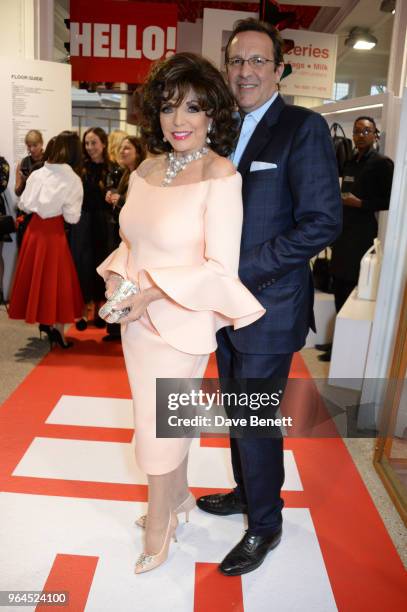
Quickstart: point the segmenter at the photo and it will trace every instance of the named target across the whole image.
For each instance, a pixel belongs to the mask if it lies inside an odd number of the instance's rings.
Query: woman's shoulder
[[[82,184],[81,178],[69,164],[65,163],[53,163],[45,162],[44,166],[35,172],[33,175],[37,174],[45,177],[50,176],[54,177],[54,180],[60,181],[65,184]]]
[[[92,174],[96,174],[106,172],[108,171],[110,166],[110,162],[104,161],[100,162],[96,162],[86,157],[83,161],[83,168],[87,173]]]
[[[237,175],[236,169],[232,162],[228,159],[215,154],[216,155],[211,155],[208,161],[205,165],[204,172],[204,180],[213,179],[225,178]]]
[[[376,166],[374,167],[383,166],[394,166],[394,162],[390,158],[383,154],[375,150],[371,156],[371,166]]]
[[[82,185],[82,180],[79,174],[78,175],[78,170],[74,171],[76,170],[73,168],[68,164],[63,164],[64,168],[64,172],[71,182]]]
[[[26,169],[30,170],[32,166],[34,163],[30,155],[26,155],[28,156],[23,157],[20,162],[20,167]]]
[[[135,171],[136,174],[141,177],[144,178],[151,173],[165,165],[166,156],[164,155],[159,155],[152,157],[147,158],[139,165]]]

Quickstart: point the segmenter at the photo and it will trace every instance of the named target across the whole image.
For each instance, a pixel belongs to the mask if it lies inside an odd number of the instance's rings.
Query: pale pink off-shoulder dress
[[[237,277],[243,212],[240,174],[183,185],[164,187],[152,185],[134,171],[131,178],[127,200],[120,214],[120,225],[123,242],[99,267],[98,271],[105,279],[112,271],[137,283],[142,290],[154,284],[162,289],[167,297],[151,303],[146,312],[140,319],[122,327],[123,350],[134,403],[136,455],[139,465],[147,474],[161,474],[174,470],[182,461],[188,451],[191,439],[156,438],[155,386],[157,378],[199,378],[203,376],[210,353],[216,349],[216,331],[224,326],[233,325],[235,329],[251,324],[264,314],[264,308],[240,281]]]

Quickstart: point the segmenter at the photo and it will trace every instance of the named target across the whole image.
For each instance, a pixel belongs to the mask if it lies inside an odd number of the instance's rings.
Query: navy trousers
[[[283,446],[283,439],[281,435],[277,437],[243,437],[230,439],[232,464],[235,479],[237,486],[235,490],[243,503],[247,504],[249,532],[256,535],[268,536],[281,526],[283,502],[281,498],[281,491],[284,481]],[[217,333],[218,348],[216,354],[220,379],[267,379],[276,378],[287,381],[293,354],[253,354],[241,353],[234,348],[225,330],[223,329]]]

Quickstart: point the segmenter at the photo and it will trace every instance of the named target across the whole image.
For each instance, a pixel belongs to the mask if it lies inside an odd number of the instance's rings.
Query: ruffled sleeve
[[[266,312],[263,307],[238,278],[238,269],[243,213],[241,190],[241,176],[237,173],[232,176],[211,180],[207,198],[204,222],[205,242],[204,262],[196,265],[163,267],[149,267],[139,272],[139,286],[144,289],[156,284],[168,296],[169,300],[158,300],[149,304],[148,311],[152,322],[162,337],[172,345],[185,351],[195,353],[212,352],[216,347],[215,331],[224,326],[231,325],[236,329],[249,325],[261,317]],[[185,311],[190,311],[189,318],[193,313],[195,322],[194,331],[186,321]]]
[[[129,278],[128,272],[129,264],[129,255],[130,251],[126,242],[123,239],[118,248],[109,255],[96,269],[98,274],[106,281],[112,272],[120,275],[125,279]],[[136,279],[129,279],[134,281]]]

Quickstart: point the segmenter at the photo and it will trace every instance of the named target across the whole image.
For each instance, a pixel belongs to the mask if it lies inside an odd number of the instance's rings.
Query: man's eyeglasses
[[[367,128],[363,128],[365,129],[355,130],[353,130],[353,135],[359,135],[367,136],[370,134],[375,133],[375,131],[371,129]]]
[[[260,56],[254,56],[247,59],[244,59],[240,57],[236,57],[230,58],[225,62],[230,68],[234,69],[241,68],[246,61],[253,69],[260,69],[266,66],[267,63],[274,63],[274,60],[264,58]]]

